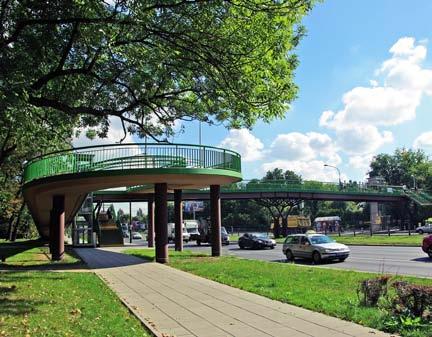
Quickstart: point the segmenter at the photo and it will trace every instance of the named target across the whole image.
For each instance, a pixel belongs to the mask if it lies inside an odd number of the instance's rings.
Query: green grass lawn
[[[27,337],[92,336],[96,337],[103,336],[135,336],[150,336],[141,325],[139,321],[123,306],[115,294],[93,273],[67,272],[36,272],[0,272],[0,337]]]
[[[79,272],[49,272],[44,269],[58,269],[85,268],[80,259],[67,249],[64,260],[57,262],[51,262],[47,246],[41,245],[22,251],[8,258],[4,264],[0,264],[0,269],[8,269],[0,273],[0,337],[22,337],[92,336],[96,337],[103,336],[121,337],[150,336],[137,319],[122,304],[116,295],[93,273]],[[28,267],[34,271],[22,271]]]
[[[360,306],[356,291],[360,281],[377,276],[377,274],[299,266],[286,263],[271,263],[263,261],[250,260],[233,257],[214,258],[210,257],[201,257],[186,250],[183,254],[176,252],[170,252],[170,266],[210,279],[273,299],[309,309],[378,329],[384,330],[383,320],[385,314],[377,308]],[[432,337],[432,325],[414,331],[401,331],[403,336],[418,337]],[[154,258],[154,250],[139,249],[124,251],[127,253],[150,260]],[[397,277],[421,284],[432,285],[432,280],[409,277]]]
[[[418,247],[420,247],[423,239],[423,235],[418,235],[416,234],[411,236],[407,235],[393,235],[389,236],[385,235],[375,235],[371,236],[367,235],[345,236],[332,236],[332,238],[341,243],[348,244],[373,245],[408,245]]]
[[[412,234],[411,236],[407,235],[393,235],[389,236],[385,235],[355,235],[357,236],[349,235],[344,235],[340,236],[336,235],[330,235],[333,239],[340,243],[346,244],[369,245],[377,245],[400,246],[411,246],[418,247],[422,245],[423,235]],[[286,238],[279,238],[275,240],[279,243],[283,243]]]
[[[74,255],[73,251],[67,246],[63,261],[51,261],[51,257],[48,246],[42,243],[36,243],[32,242],[26,249],[21,246],[17,249],[15,255],[7,257],[6,261],[2,263],[0,261],[0,269],[29,268],[61,268],[66,266],[73,267],[84,267],[78,257]],[[3,247],[0,244],[0,253]],[[24,244],[20,241],[20,245]]]

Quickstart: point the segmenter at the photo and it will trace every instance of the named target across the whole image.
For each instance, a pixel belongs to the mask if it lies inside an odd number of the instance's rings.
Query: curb
[[[410,247],[421,248],[421,243],[418,245],[400,244],[362,244],[356,244],[344,243],[345,245],[350,246],[362,246],[367,247],[371,246],[378,247]]]

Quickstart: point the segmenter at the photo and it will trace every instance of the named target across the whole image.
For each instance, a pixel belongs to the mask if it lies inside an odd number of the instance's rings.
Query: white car
[[[133,232],[132,235],[132,239],[143,239],[142,235],[141,234],[137,232]]]

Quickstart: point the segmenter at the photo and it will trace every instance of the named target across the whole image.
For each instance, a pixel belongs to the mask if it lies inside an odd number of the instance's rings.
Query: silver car
[[[349,256],[350,252],[349,248],[345,245],[336,242],[328,236],[320,234],[298,234],[296,235],[291,235],[287,236],[283,245],[283,252],[286,256],[288,261],[293,261],[296,257],[303,258],[312,259],[315,264],[319,264],[323,260],[336,260],[344,261]]]
[[[426,224],[425,226],[421,226],[416,228],[416,232],[420,234],[427,233],[432,233],[432,224]]]

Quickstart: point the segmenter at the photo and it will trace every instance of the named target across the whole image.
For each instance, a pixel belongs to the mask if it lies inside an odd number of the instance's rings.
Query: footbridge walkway
[[[250,180],[224,186],[221,187],[221,198],[233,200],[239,199],[282,198],[290,199],[317,200],[352,201],[377,202],[404,202],[411,200],[420,206],[432,206],[432,195],[420,190],[409,190],[401,186],[390,186],[386,185],[376,186],[353,182],[341,184],[315,181],[301,181],[276,180],[266,181]],[[140,185],[131,187],[121,191],[98,191],[93,195],[96,201],[114,202],[127,201],[146,201],[152,198],[152,185]],[[209,189],[188,189],[183,191],[183,200],[204,200],[209,198]]]

